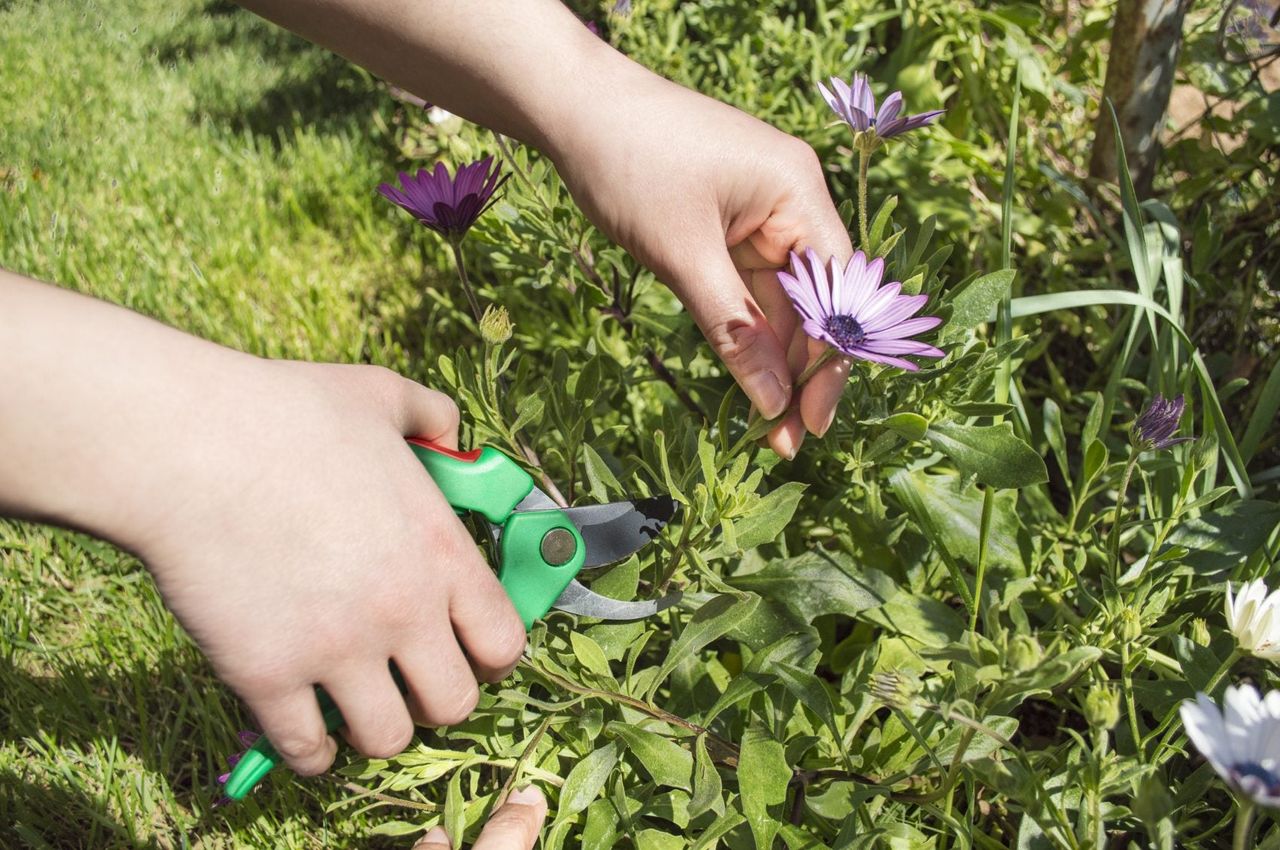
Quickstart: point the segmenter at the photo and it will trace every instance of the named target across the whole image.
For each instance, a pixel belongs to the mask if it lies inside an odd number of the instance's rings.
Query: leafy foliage
[[[281,69],[252,62],[238,18],[208,9],[157,34],[179,45],[173,62],[208,64],[188,85],[203,112],[156,133],[154,170],[110,193],[84,193],[75,214],[95,236],[83,246],[42,225],[129,154],[115,136],[75,172],[76,149],[53,149],[67,166],[48,188],[30,173],[48,117],[39,105],[22,114],[21,178],[0,193],[6,266],[81,286],[219,340],[265,354],[378,361],[451,392],[462,406],[470,443],[499,445],[576,503],[670,492],[683,510],[657,547],[589,578],[596,591],[624,599],[682,590],[684,602],[647,622],[605,625],[554,613],[533,628],[529,658],[461,726],[428,733],[395,760],[347,760],[332,783],[300,793],[286,777],[218,825],[253,847],[301,843],[306,826],[327,817],[347,843],[359,832],[406,836],[438,823],[473,836],[503,791],[533,781],[549,792],[553,813],[542,846],[673,848],[1218,846],[1229,828],[1227,792],[1187,748],[1175,715],[1178,701],[1237,676],[1270,677],[1259,661],[1238,661],[1221,626],[1221,584],[1266,574],[1279,554],[1275,418],[1280,392],[1274,342],[1274,297],[1257,284],[1276,243],[1272,207],[1274,110],[1249,105],[1233,127],[1247,138],[1238,154],[1173,142],[1159,200],[1138,201],[1127,187],[1091,187],[1083,176],[1109,10],[1088,8],[1062,16],[1034,4],[740,2],[651,2],[626,19],[588,8],[619,47],[641,62],[804,137],[820,154],[851,227],[856,159],[812,86],[819,77],[859,69],[918,109],[947,106],[939,127],[876,156],[871,173],[871,242],[905,290],[928,294],[948,358],[915,374],[859,365],[830,433],[790,463],[739,442],[747,405],[668,290],[586,223],[546,159],[453,118],[440,124],[382,95],[359,73],[338,80],[373,101],[372,114],[326,116],[264,131],[251,109],[234,132],[202,134],[265,89],[311,104],[306,82],[333,72],[304,47]],[[451,275],[452,258],[432,234],[410,230],[371,190],[405,160],[466,159],[497,152],[514,178],[464,246],[481,301],[507,308],[515,333],[505,344],[484,344]],[[19,575],[69,562],[125,599],[141,598],[156,637],[199,661],[137,581],[137,566],[77,537],[4,525],[5,597],[59,598]],[[199,784],[190,764],[212,747],[233,703],[134,710],[136,724],[199,723],[199,749],[169,742],[147,782]],[[30,649],[66,616],[65,600],[5,614],[4,633],[24,636],[0,682],[28,704],[57,656]],[[1125,428],[1152,391],[1187,394],[1193,445],[1136,457]],[[57,788],[53,744],[33,718],[4,747],[0,768]],[[225,170],[197,178],[212,218],[178,205],[165,149],[188,144]],[[1240,85],[1247,69],[1222,67],[1208,50],[1212,16],[1193,20],[1183,74],[1216,92]],[[248,215],[217,188],[234,179],[273,200]],[[152,219],[171,209],[198,223],[176,247]],[[1118,726],[1097,722],[1088,700],[1097,688],[1119,696]],[[208,800],[164,785],[164,808],[193,818]],[[45,64],[9,38],[4,48],[33,72]],[[221,88],[224,66],[260,68]],[[150,649],[130,643],[124,653],[141,669]],[[137,285],[115,282],[115,266],[136,270]],[[10,14],[53,30],[37,10]],[[275,823],[273,809],[313,805]],[[111,763],[92,739],[93,764]]]

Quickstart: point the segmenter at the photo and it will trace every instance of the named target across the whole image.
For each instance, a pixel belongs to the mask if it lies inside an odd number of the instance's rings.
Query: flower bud
[[[1211,637],[1207,623],[1203,618],[1196,617],[1191,624],[1191,632],[1190,636],[1192,641],[1201,646],[1209,646]]]
[[[1119,613],[1117,621],[1117,628],[1120,639],[1126,642],[1133,642],[1142,636],[1143,631],[1141,621],[1137,613],[1131,608],[1124,608]]]
[[[1020,634],[1014,637],[1009,646],[1008,657],[1011,668],[1018,673],[1025,672],[1033,669],[1039,665],[1043,658],[1043,650],[1034,637]]]
[[[1084,712],[1087,722],[1093,727],[1106,730],[1116,726],[1120,718],[1120,696],[1114,689],[1105,685],[1096,685],[1091,688],[1086,696],[1084,704]]]
[[[500,306],[489,306],[485,311],[480,321],[480,333],[483,340],[487,345],[494,346],[501,345],[511,338],[513,330],[513,324],[506,309]]]

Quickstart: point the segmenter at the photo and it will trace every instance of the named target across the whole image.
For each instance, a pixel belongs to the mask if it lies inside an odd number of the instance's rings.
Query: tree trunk
[[[1141,197],[1148,196],[1160,152],[1159,133],[1164,120],[1175,75],[1184,19],[1192,0],[1119,0],[1113,27],[1103,96],[1114,104],[1137,193]],[[1108,181],[1117,179],[1116,153],[1110,113],[1103,101],[1097,121],[1090,165],[1090,175]]]

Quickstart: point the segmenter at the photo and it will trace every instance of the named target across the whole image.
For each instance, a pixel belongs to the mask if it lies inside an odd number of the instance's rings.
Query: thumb
[[[458,449],[460,413],[455,401],[443,393],[428,388],[409,379],[401,378],[402,383],[395,411],[402,436],[416,437],[436,443],[450,449]]]
[[[513,792],[502,806],[491,816],[474,845],[473,850],[530,850],[536,842],[547,812],[547,804],[541,792],[532,786]]]
[[[767,419],[777,417],[787,409],[790,399],[791,379],[785,351],[756,301],[732,263],[726,249],[722,247],[704,262],[691,264],[689,271],[674,276],[674,289],[714,350],[753,404]]]

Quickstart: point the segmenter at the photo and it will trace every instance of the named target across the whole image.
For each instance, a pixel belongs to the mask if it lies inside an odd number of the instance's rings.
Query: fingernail
[[[786,409],[789,401],[789,392],[773,371],[763,371],[755,374],[747,382],[751,385],[745,388],[747,393],[755,402],[764,418],[771,419],[781,415]]]
[[[828,412],[823,423],[816,434],[819,438],[823,437],[833,423],[834,418],[836,411],[834,407],[832,410]]]
[[[514,791],[507,797],[507,802],[519,805],[527,805],[534,806],[543,804],[545,799],[539,789],[532,785]]]

